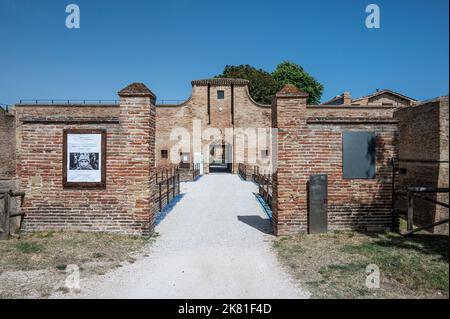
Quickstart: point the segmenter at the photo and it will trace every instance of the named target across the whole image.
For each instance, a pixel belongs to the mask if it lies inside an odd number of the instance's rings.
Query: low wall
[[[137,235],[146,235],[152,231],[154,212],[153,198],[154,190],[153,172],[154,168],[154,132],[155,119],[154,98],[148,89],[141,86],[131,85],[120,92],[120,105],[53,105],[49,106],[35,105],[16,105],[17,149],[18,158],[17,173],[21,190],[26,192],[26,200],[22,211],[26,213],[24,224],[24,231],[56,230],[112,232]],[[63,133],[65,129],[106,129],[106,187],[65,187],[63,183]]]
[[[422,187],[449,188],[449,117],[448,96],[429,101],[417,106],[400,109],[394,115],[399,121],[399,187]],[[433,223],[448,217],[448,208],[418,199],[414,202],[414,224],[425,225]],[[445,203],[449,202],[449,194],[426,194],[432,199]],[[448,223],[429,230],[435,233],[448,234]],[[406,202],[405,198],[400,198],[399,205],[401,212],[406,213]]]
[[[289,234],[309,231],[309,208],[308,183],[311,175],[322,174],[328,175],[328,230],[384,231],[396,229],[398,225],[398,218],[392,214],[392,169],[390,164],[391,158],[398,159],[397,134],[397,122],[393,117],[394,107],[376,106],[306,106],[307,94],[288,86],[277,94],[273,108],[274,127],[278,129],[277,148],[277,169],[273,176],[273,221],[275,232],[279,235]],[[376,158],[375,163],[376,171],[375,178],[361,179],[347,179],[343,177],[343,131],[359,131],[372,132],[376,135],[375,148]]]

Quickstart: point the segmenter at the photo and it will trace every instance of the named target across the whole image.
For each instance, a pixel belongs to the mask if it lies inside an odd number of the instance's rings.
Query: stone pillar
[[[301,162],[303,149],[302,148],[302,132],[306,127],[306,103],[308,95],[292,85],[286,85],[282,90],[277,93],[273,101],[272,110],[272,125],[277,131],[277,156],[273,178],[273,227],[276,235],[283,235],[307,231],[307,183]]]
[[[124,138],[120,150],[123,175],[123,179],[126,195],[126,205],[134,220],[133,228],[145,235],[149,234],[153,229],[153,224],[155,212],[153,198],[155,189],[154,184],[155,160],[155,138],[156,110],[155,105],[156,97],[143,83],[133,83],[122,90],[118,93],[120,97],[120,126]]]

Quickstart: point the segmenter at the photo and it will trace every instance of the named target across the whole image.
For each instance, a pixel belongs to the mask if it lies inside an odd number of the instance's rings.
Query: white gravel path
[[[160,236],[156,240],[148,249],[148,257],[144,257],[133,264],[111,271],[105,275],[86,280],[81,279],[81,293],[73,295],[69,294],[64,297],[77,298],[173,298],[177,299],[194,298],[308,298],[309,294],[299,287],[280,265],[271,249],[271,243],[273,236],[267,233],[271,231],[270,223],[253,193],[258,189],[253,183],[242,181],[237,175],[225,174],[212,174],[201,177],[197,182],[182,183],[182,196],[156,228]]]

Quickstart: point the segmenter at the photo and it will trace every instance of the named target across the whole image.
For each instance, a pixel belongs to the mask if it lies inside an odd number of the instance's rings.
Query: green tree
[[[306,93],[310,94],[307,101],[308,104],[320,104],[320,100],[324,89],[322,84],[309,74],[300,66],[292,62],[286,61],[281,63],[280,63],[272,74],[277,84],[277,91],[281,89],[284,85],[289,84],[293,84]]]
[[[256,102],[264,104],[271,104],[273,97],[277,91],[278,86],[271,74],[261,69],[257,69],[249,65],[245,65],[231,66],[227,65],[224,69],[223,73],[215,77],[232,78],[236,78],[245,79],[250,81],[249,86],[249,91],[250,95]]]

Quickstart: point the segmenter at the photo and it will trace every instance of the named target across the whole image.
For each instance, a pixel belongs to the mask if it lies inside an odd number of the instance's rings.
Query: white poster
[[[67,182],[75,182],[98,183],[102,181],[101,171],[102,173],[102,156],[101,152],[102,148],[102,134],[67,134]]]

